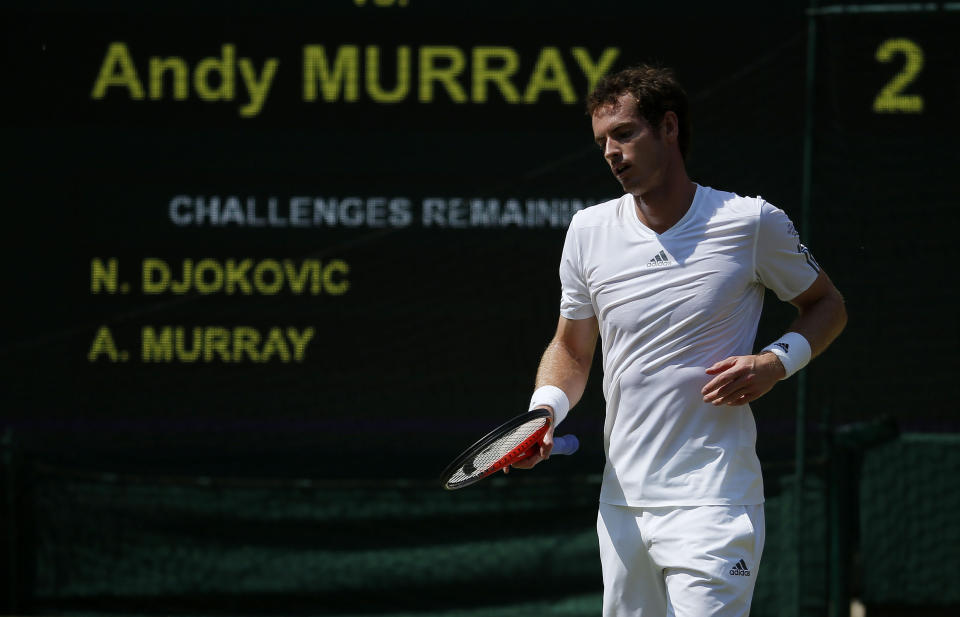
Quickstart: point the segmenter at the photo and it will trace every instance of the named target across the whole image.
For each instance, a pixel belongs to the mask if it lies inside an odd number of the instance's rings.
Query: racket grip
[[[554,444],[550,455],[570,455],[576,452],[579,447],[579,441],[575,435],[570,434],[554,438]]]

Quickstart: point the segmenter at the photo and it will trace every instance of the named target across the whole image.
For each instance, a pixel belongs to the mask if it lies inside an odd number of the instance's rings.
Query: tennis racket
[[[490,432],[459,455],[444,471],[441,477],[441,485],[448,490],[459,489],[473,484],[508,466],[522,461],[535,455],[542,440],[549,427],[551,415],[547,409],[535,409],[515,417]],[[577,451],[580,444],[574,435],[554,437],[554,444],[551,454],[569,455]]]

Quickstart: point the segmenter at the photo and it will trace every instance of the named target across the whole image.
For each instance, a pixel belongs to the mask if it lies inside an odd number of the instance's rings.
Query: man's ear
[[[660,130],[661,138],[664,138],[675,143],[678,142],[679,136],[679,122],[676,113],[672,111],[666,111],[664,114],[660,124]]]

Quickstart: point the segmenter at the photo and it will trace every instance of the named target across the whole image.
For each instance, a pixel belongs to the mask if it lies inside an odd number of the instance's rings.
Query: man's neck
[[[634,195],[634,199],[638,216],[643,224],[658,234],[662,234],[682,219],[692,204],[696,191],[696,184],[689,179],[684,171],[681,175],[662,183],[656,188],[641,195]]]

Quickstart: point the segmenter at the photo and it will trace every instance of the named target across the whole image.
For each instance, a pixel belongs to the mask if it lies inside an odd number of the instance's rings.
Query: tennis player
[[[560,262],[561,302],[557,332],[542,357],[530,406],[552,409],[555,428],[583,394],[599,333],[602,345],[606,414],[604,432],[606,462],[599,502],[598,529],[604,586],[604,616],[737,616],[748,615],[764,542],[763,485],[755,444],[756,427],[749,405],[828,347],[846,325],[846,313],[841,295],[804,245],[786,214],[760,198],[750,198],[696,184],[688,176],[684,163],[691,133],[686,95],[669,69],[642,65],[607,76],[587,100],[595,142],[626,194],[576,213],[569,226]],[[766,287],[799,310],[785,334],[756,354],[752,352]],[[552,431],[537,456],[516,467],[530,468],[551,454]]]

